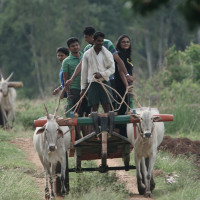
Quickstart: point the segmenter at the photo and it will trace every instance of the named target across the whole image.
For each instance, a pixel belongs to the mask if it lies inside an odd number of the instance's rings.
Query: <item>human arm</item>
[[[87,55],[88,55],[86,52],[83,56],[82,60],[81,69],[81,90],[85,90],[87,86],[88,80],[88,60]]]
[[[133,83],[133,77],[129,75],[123,61],[119,56],[117,52],[116,54],[113,55],[114,59],[117,63],[118,70],[122,79],[123,82],[125,86],[129,86],[128,85],[127,81],[131,83],[132,81]]]
[[[69,86],[79,74],[81,72],[82,62],[82,60],[77,66],[71,78],[66,81],[65,82],[65,86],[68,87],[69,87]]]
[[[55,89],[54,88],[53,95],[57,95],[58,94],[61,89],[62,91],[62,85],[60,85],[60,86]]]
[[[65,83],[69,78],[69,67],[70,67],[67,60],[64,60],[62,64],[62,68],[63,74],[62,74],[64,82]],[[65,85],[61,93],[60,97],[61,99],[64,98],[64,95],[67,90],[68,88],[69,90],[69,85],[68,87],[66,86]]]
[[[65,92],[68,90],[69,90],[69,86],[64,86],[64,87],[61,93],[60,98],[63,99],[64,97]],[[67,72],[63,72],[63,77],[65,83],[69,78],[69,73]]]

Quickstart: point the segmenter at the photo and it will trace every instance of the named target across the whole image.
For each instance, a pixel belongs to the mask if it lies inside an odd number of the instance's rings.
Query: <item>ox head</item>
[[[158,116],[153,116],[151,112],[150,108],[147,110],[142,111],[140,115],[136,116],[138,115],[134,116],[140,121],[139,124],[139,129],[140,135],[144,138],[148,138],[152,137],[153,132],[154,128],[154,122],[157,122],[162,119]]]
[[[56,121],[56,117],[59,105],[58,103],[58,107],[57,107],[54,115],[49,114],[47,109],[45,105],[43,106],[45,106],[47,121],[47,123],[42,127],[37,130],[36,134],[39,134],[44,133],[46,141],[47,142],[49,151],[55,151],[57,148],[57,141],[59,138],[64,136],[62,129],[60,127]]]
[[[1,76],[0,89],[0,93],[1,91],[2,93],[5,97],[8,93],[8,87],[9,83],[8,83],[13,74],[12,72],[10,75],[6,80],[4,79],[2,73]]]

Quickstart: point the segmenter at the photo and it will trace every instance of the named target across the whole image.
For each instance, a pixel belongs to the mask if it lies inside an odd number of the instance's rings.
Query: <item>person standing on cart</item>
[[[103,81],[101,82],[107,85],[110,85],[109,76],[115,73],[115,66],[113,57],[112,53],[107,50],[103,45],[105,35],[101,32],[96,32],[94,35],[94,45],[88,50],[84,53],[82,61],[81,78],[81,95],[83,95],[90,81],[92,81],[94,76],[97,79]],[[101,84],[97,83],[98,82],[93,81],[89,87],[87,97],[88,95],[88,102],[92,109],[92,112],[97,112],[98,110],[99,104],[100,102],[102,106],[105,113],[109,112],[110,110],[110,104],[109,99]]]
[[[76,67],[80,62],[82,58],[83,54],[80,50],[80,46],[78,38],[72,37],[67,40],[68,49],[70,52],[69,56],[63,60],[62,65],[62,69],[63,73],[64,81],[65,82],[71,77]],[[80,73],[74,80],[72,84],[69,87],[65,86],[63,91],[64,91],[67,91],[68,95],[68,105],[66,109],[66,111],[68,110],[76,104],[80,99],[80,94],[81,90],[80,85]],[[86,99],[84,99],[81,104],[82,105],[78,108],[78,112],[79,116],[83,116],[83,112],[84,108],[88,108]],[[79,127],[76,131],[77,139],[78,139],[81,137]],[[64,92],[62,92],[61,96],[62,95],[64,95]],[[69,116],[69,112],[68,115],[66,116]],[[60,97],[63,98],[63,96]]]
[[[124,64],[122,60],[119,56],[117,50],[116,50],[114,45],[113,44],[110,40],[104,38],[103,45],[109,51],[112,53],[114,59],[118,65],[121,78],[126,88],[127,86],[128,88],[128,81],[129,83],[133,82],[133,80],[132,76],[129,75]],[[96,32],[94,27],[88,26],[87,28],[86,26],[83,32],[84,36],[86,42],[88,42],[88,45],[84,48],[83,52],[85,52],[92,47],[93,47],[94,43],[94,33]],[[76,67],[76,68],[72,77],[64,84],[69,85],[73,82],[77,75],[81,72],[82,62]],[[110,78],[111,82],[114,77],[113,75],[112,75],[111,74]]]
[[[55,89],[54,88],[53,95],[57,95],[59,92],[60,91],[64,88],[64,81],[62,67],[62,63],[65,58],[69,56],[69,52],[67,48],[65,47],[60,47],[58,48],[57,48],[56,52],[58,61],[60,61],[61,65],[61,67],[59,73],[59,77],[61,85],[59,86]],[[64,97],[67,97],[67,94],[65,93]]]
[[[124,34],[120,36],[117,41],[116,48],[120,57],[123,61],[128,72],[132,77],[133,73],[133,65],[131,62],[131,43],[130,39],[128,35],[126,35]],[[123,97],[125,94],[126,89],[121,79],[119,70],[118,65],[119,64],[115,63],[115,73],[114,75],[115,87],[118,93]],[[117,124],[115,127],[119,129],[120,132],[119,133],[124,136],[127,137],[127,133],[126,124]],[[127,111],[127,105],[124,103],[123,103],[118,111],[118,115],[125,115]],[[125,97],[125,101],[130,107],[134,106],[131,104],[133,104],[132,99],[130,94],[127,94]],[[121,100],[121,99],[117,94],[117,101],[120,102]]]

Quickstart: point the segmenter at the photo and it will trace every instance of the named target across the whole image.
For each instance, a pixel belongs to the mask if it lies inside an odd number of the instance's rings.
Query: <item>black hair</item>
[[[83,31],[84,36],[85,35],[90,35],[88,36],[94,35],[94,34],[96,31],[94,27],[90,26],[87,27],[86,26],[84,30]]]
[[[67,42],[68,47],[70,47],[71,44],[75,42],[78,42],[79,44],[79,40],[77,38],[73,37],[72,37],[68,39]]]
[[[120,36],[117,41],[116,48],[117,51],[124,51],[124,49],[122,49],[120,45],[122,40],[125,38],[128,38],[130,42],[130,39],[128,35],[123,34],[123,35]],[[131,47],[131,43],[129,49],[126,50],[126,52],[128,53],[129,59],[131,55],[131,50],[132,52]]]
[[[99,37],[105,38],[105,37],[104,33],[100,32],[95,32],[94,37],[93,35],[94,41]]]
[[[59,47],[58,49],[57,47],[56,53],[61,52],[68,56],[69,54],[69,52],[67,48],[65,47]]]

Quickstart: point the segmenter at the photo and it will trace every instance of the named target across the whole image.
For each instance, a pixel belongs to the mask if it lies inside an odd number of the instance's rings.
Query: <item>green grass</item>
[[[156,163],[155,165],[155,169],[162,169],[163,173],[163,175],[159,177],[156,177],[157,186],[156,187],[155,192],[154,190],[155,199],[166,200],[176,200],[174,199],[187,200],[193,199],[195,200],[199,199],[200,195],[200,189],[199,191],[200,185],[200,178],[199,171],[195,165],[194,164],[192,157],[189,159],[185,157],[180,156],[176,157],[173,157],[172,155],[165,152],[160,152],[157,157]],[[177,182],[170,184],[165,182],[165,176],[174,173],[178,175],[179,177],[175,179]]]
[[[200,180],[199,169],[195,166],[194,161],[192,155],[190,158],[182,157],[184,156],[179,156],[175,157],[171,154],[167,152],[163,152],[159,151],[157,154],[156,160],[154,168],[155,171],[158,170],[160,171],[159,175],[154,177],[154,178],[156,185],[155,189],[153,191],[153,198],[157,200],[198,200],[200,196]],[[168,175],[174,176],[176,182],[174,183],[167,183],[166,179],[167,175]],[[135,177],[136,171],[130,171],[129,173]],[[134,165],[133,156],[133,152],[131,158],[131,163],[133,163]],[[174,175],[178,175],[178,177],[175,177]]]
[[[25,199],[32,200],[40,200],[40,192],[38,188],[37,187],[35,182],[31,176],[24,173],[19,170],[9,169],[11,170],[2,171],[2,168],[0,171],[0,180],[1,178],[0,185],[0,200],[21,200]]]
[[[32,171],[33,171],[34,167],[26,158],[26,156],[25,152],[20,149],[16,147],[17,146],[9,141],[13,140],[17,136],[21,136],[22,133],[15,132],[9,131],[4,131],[0,130],[0,181],[0,200],[11,200],[20,199],[18,200],[27,199],[32,200],[41,199],[40,196],[39,192],[40,193],[39,189],[36,184],[36,183],[31,175]]]
[[[23,138],[32,137],[34,130],[33,121],[38,118],[45,115],[43,103],[46,102],[49,112],[50,113],[54,113],[57,103],[57,99],[52,98],[44,101],[40,100],[34,101],[27,100],[17,102],[16,108],[17,106],[16,116],[17,120],[13,129],[9,131],[0,130],[0,185],[0,200],[24,199],[37,200],[43,198],[44,187],[39,189],[33,177],[34,175],[34,167],[26,158],[25,152],[16,147],[15,144],[11,143],[16,138]],[[199,171],[195,168],[192,158],[188,159],[183,157],[174,157],[166,152],[159,152],[156,159],[155,168],[162,171],[160,175],[155,177],[156,187],[153,193],[154,199],[167,200],[180,199],[189,200],[193,199],[196,200],[200,199],[200,194],[199,190],[200,186],[200,180]],[[119,182],[115,175],[108,173],[102,174],[98,172],[86,172],[84,173],[70,173],[70,194],[64,198],[70,200],[94,200],[102,200],[113,199],[120,200],[129,199],[129,196],[123,184]],[[197,107],[191,109],[180,105],[178,106],[173,106],[173,108],[159,111],[162,113],[167,113],[174,114],[174,122],[165,122],[166,131],[165,135],[170,135],[173,137],[187,137],[191,139],[199,139],[199,134],[200,126],[198,122],[199,117],[199,108]],[[165,176],[174,173],[178,175],[177,182],[170,184],[166,183]],[[82,163],[82,167],[97,167],[94,161],[86,161]],[[65,100],[61,102],[60,116],[64,111]],[[74,158],[70,158],[70,167],[73,167]],[[129,173],[135,176],[135,169]],[[132,154],[131,164],[133,164],[133,156]]]
[[[89,200],[94,198],[99,200],[112,199],[128,199],[128,193],[123,185],[118,180],[115,175],[115,174],[111,173],[113,174],[108,173],[102,174],[98,172],[85,172],[80,174],[72,173],[70,175],[70,194],[64,199],[70,199],[74,200],[85,199]]]

